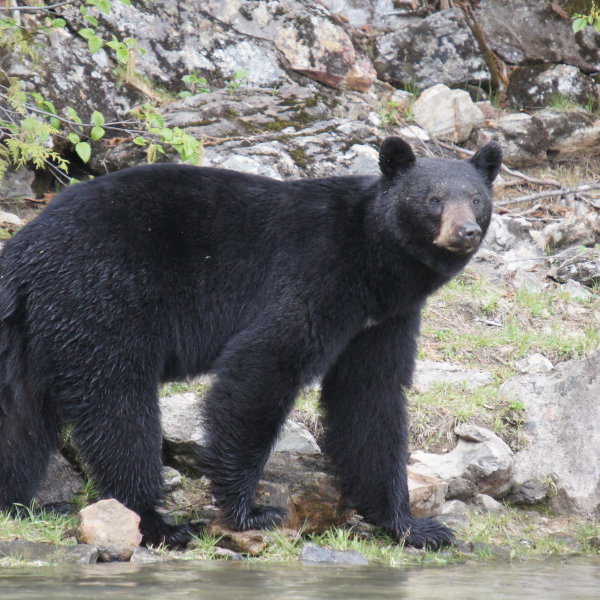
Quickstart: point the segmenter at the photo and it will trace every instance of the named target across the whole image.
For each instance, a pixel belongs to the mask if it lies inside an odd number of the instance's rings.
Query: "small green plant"
[[[194,72],[182,77],[182,80],[189,89],[179,92],[178,97],[185,98],[196,94],[205,93],[209,93],[210,91],[207,86],[207,82],[206,77],[200,76],[198,72]]]
[[[229,91],[230,95],[232,95],[242,86],[248,84],[249,71],[242,69],[235,71],[232,79],[228,82],[227,87]]]
[[[576,13],[572,15],[572,30],[576,33],[588,26],[594,27],[595,31],[600,32],[600,7],[597,6],[596,2],[593,2],[589,14],[584,14]]]
[[[583,110],[583,107],[574,100],[569,96],[563,94],[557,93],[553,93],[550,97],[548,101],[548,106],[553,109],[557,111],[567,112],[572,111]]]

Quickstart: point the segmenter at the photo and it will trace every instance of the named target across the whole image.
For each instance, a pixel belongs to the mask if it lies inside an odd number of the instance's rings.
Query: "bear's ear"
[[[391,179],[402,172],[405,171],[415,164],[416,158],[410,145],[402,139],[398,137],[388,137],[383,142],[380,148],[379,157],[379,164],[382,174],[386,177]]]
[[[470,160],[474,167],[480,172],[487,183],[491,185],[498,174],[502,164],[503,152],[501,146],[496,142],[489,142],[475,153],[475,154]]]

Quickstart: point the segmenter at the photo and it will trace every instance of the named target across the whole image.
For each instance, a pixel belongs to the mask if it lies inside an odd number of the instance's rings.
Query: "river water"
[[[162,563],[157,565],[133,565],[125,563],[114,563],[89,566],[31,567],[0,567],[0,600],[68,600],[72,599],[101,600],[223,600],[251,599],[256,600],[349,600],[370,598],[424,600],[520,600],[524,598],[539,600],[598,600],[600,596],[600,557],[595,560],[573,558],[540,562],[483,564],[479,563],[440,567],[410,567],[404,568],[309,566],[301,564],[270,565],[217,562]]]

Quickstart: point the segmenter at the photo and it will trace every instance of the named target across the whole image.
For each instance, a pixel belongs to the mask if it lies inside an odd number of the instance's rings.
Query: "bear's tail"
[[[29,504],[34,496],[37,486],[45,473],[51,452],[56,447],[57,429],[53,419],[45,415],[41,394],[32,380],[28,364],[25,301],[19,294],[17,285],[0,275],[0,510],[10,508],[15,504]]]

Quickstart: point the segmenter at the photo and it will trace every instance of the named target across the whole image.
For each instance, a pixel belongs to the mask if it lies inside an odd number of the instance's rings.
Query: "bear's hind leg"
[[[12,509],[19,504],[28,506],[35,495],[36,490],[45,473],[51,453],[56,449],[58,437],[57,425],[54,415],[45,414],[34,397],[24,394],[8,405],[6,412],[0,409],[0,509]]]
[[[95,390],[88,393],[86,400],[78,403],[75,413],[70,416],[74,426],[75,439],[102,498],[114,498],[140,515],[140,529],[143,545],[157,545],[164,544],[170,547],[185,546],[195,531],[190,525],[174,526],[166,523],[156,509],[163,492],[162,460],[161,456],[162,440],[159,408],[155,388],[148,386],[120,381],[111,389],[103,389],[103,385],[96,385]]]

